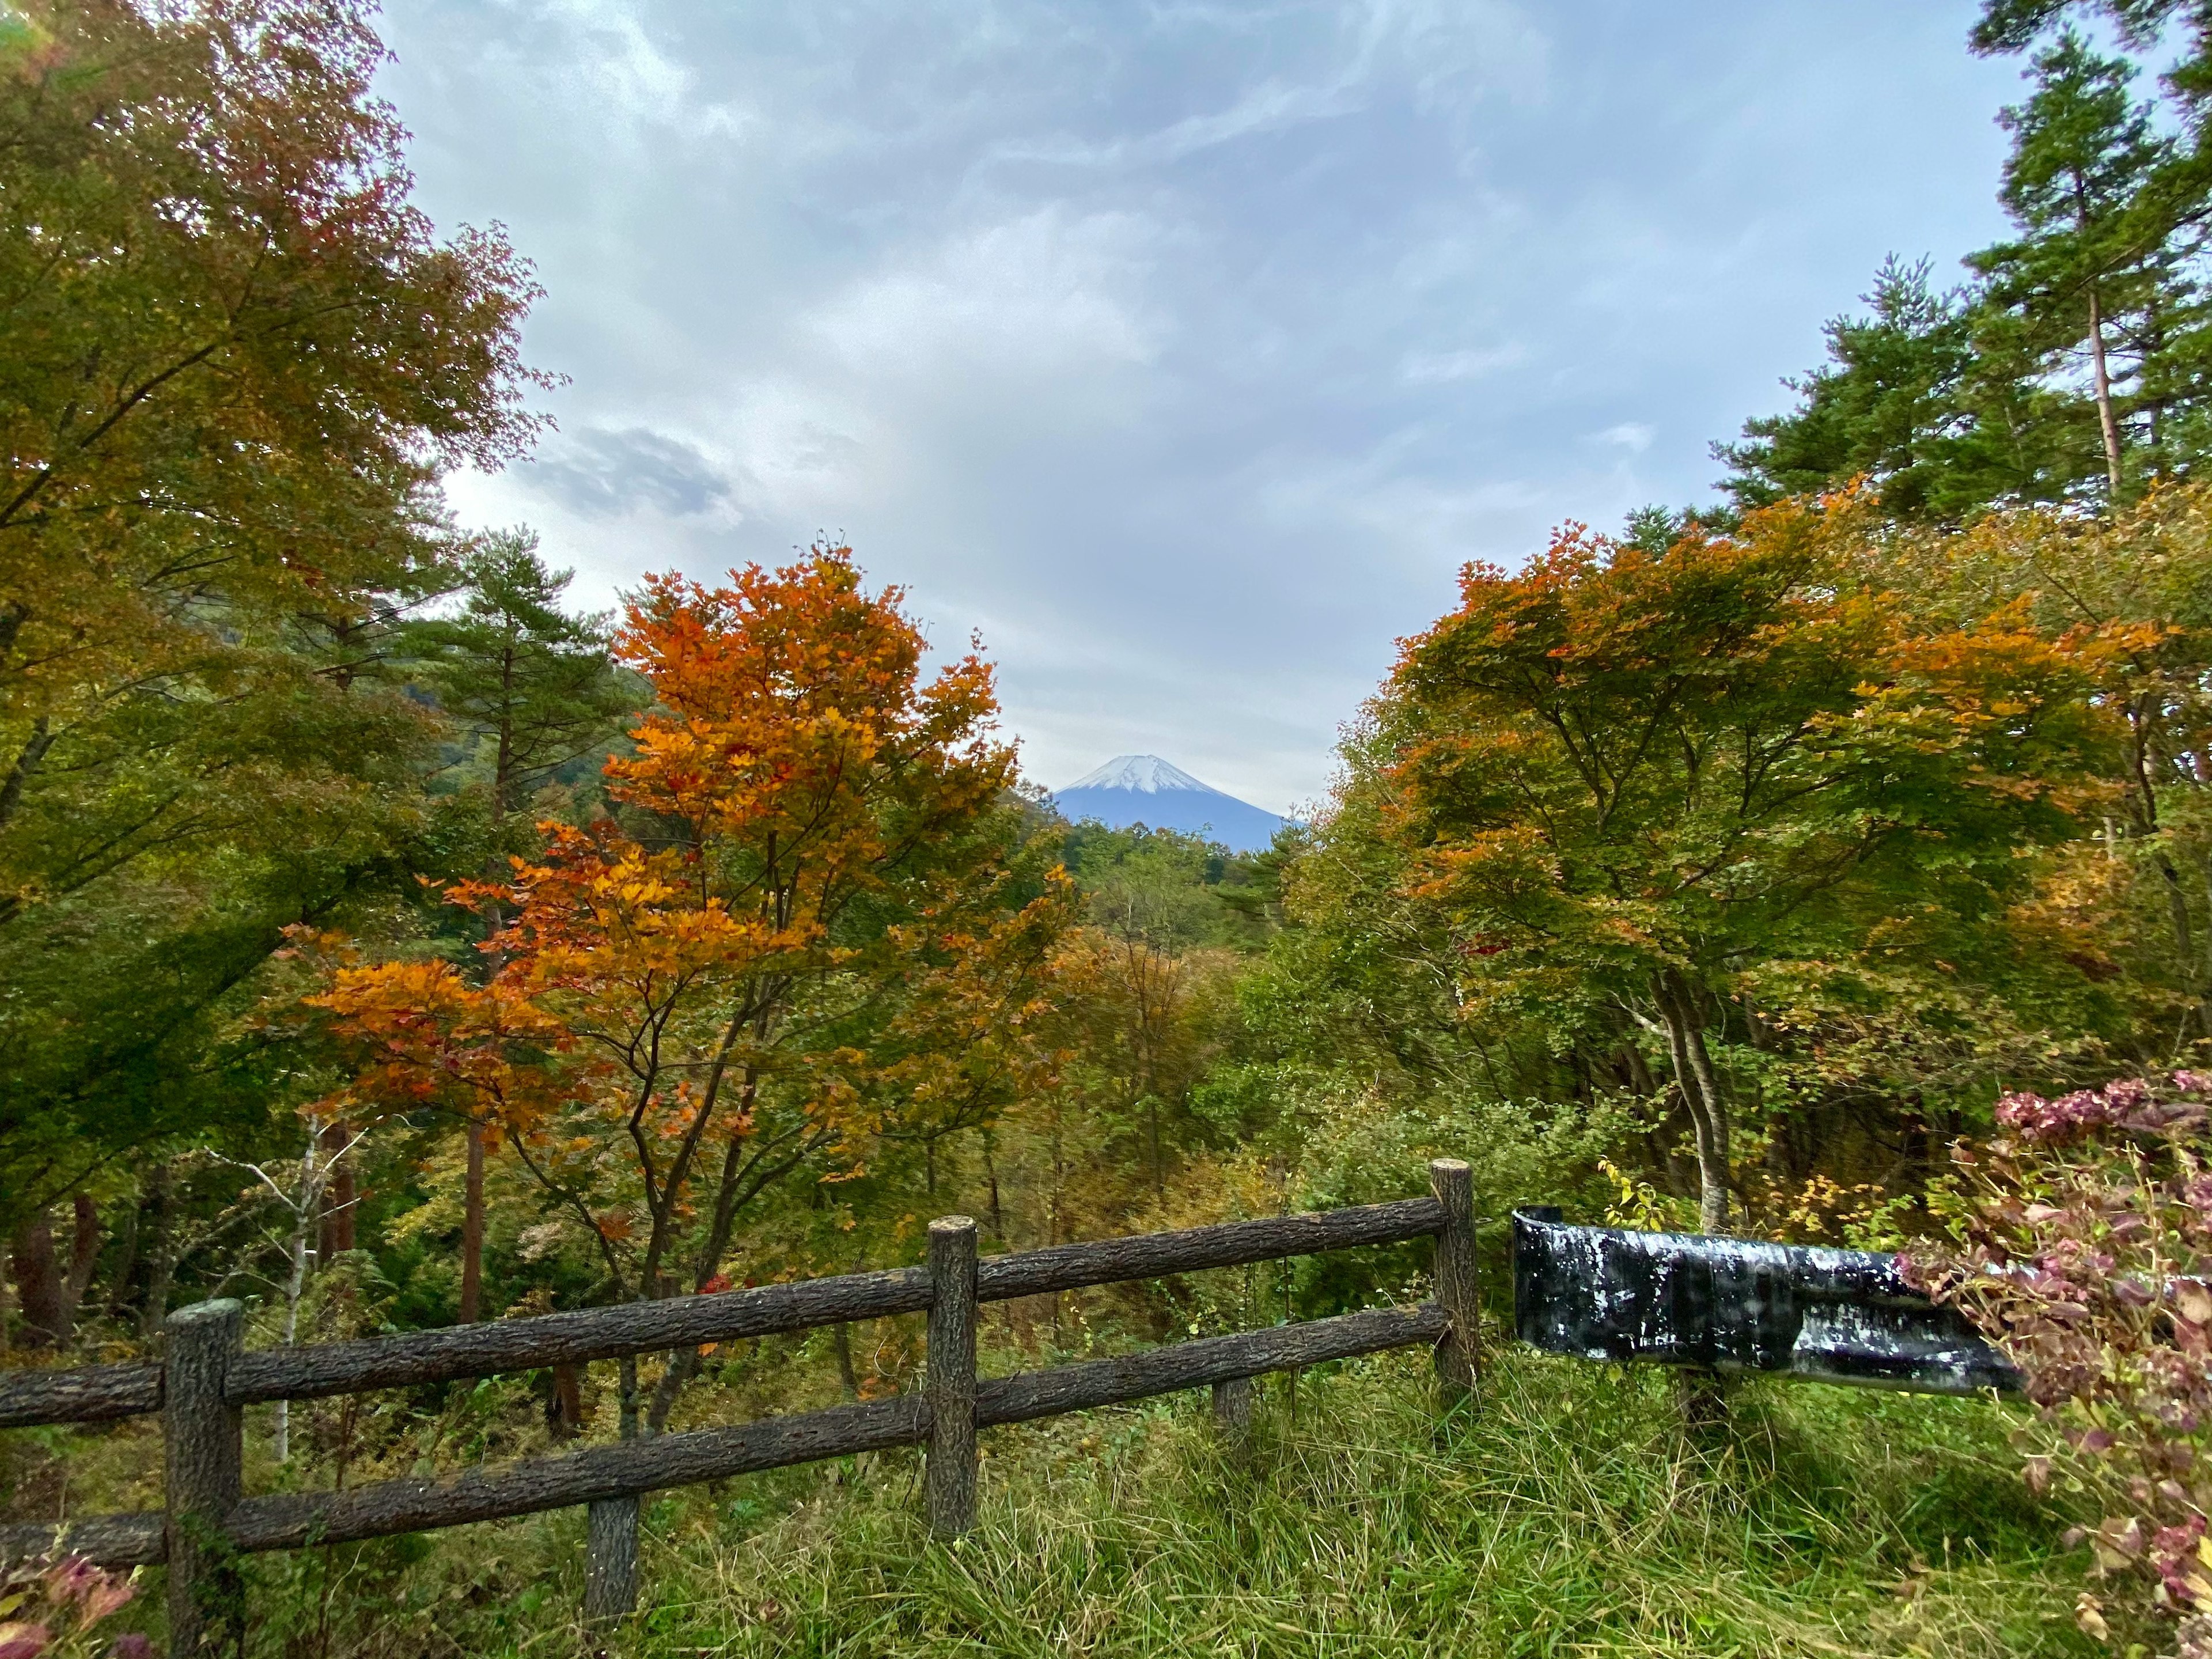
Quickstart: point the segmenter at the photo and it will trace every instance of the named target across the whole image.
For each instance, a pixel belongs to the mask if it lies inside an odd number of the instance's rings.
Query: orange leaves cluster
[[[501,881],[459,884],[450,898],[495,920],[480,986],[448,964],[392,963],[343,969],[319,999],[361,1057],[353,1093],[394,1109],[449,1103],[553,1145],[552,1127],[602,1147],[592,1192],[575,1195],[605,1244],[635,1246],[644,1285],[659,1286],[678,1234],[710,1215],[725,1233],[735,1206],[777,1170],[852,1171],[891,1117],[987,1115],[1051,1070],[1040,1031],[1044,980],[1073,903],[1063,877],[1024,905],[1012,901],[993,823],[1014,774],[1012,750],[994,738],[991,673],[972,653],[921,682],[924,641],[892,590],[868,594],[847,549],[818,548],[791,568],[735,571],[724,588],[657,576],[629,604],[617,651],[651,685],[657,703],[605,771],[622,816],[585,827],[544,824],[545,848]],[[720,1232],[697,1254],[701,1283],[720,1269]],[[553,1150],[581,1170],[581,1144]]]
[[[617,636],[620,653],[650,680],[660,706],[633,732],[636,753],[609,763],[616,797],[694,825],[697,841],[731,836],[785,849],[803,846],[839,873],[855,872],[882,856],[895,830],[877,810],[918,784],[929,799],[908,803],[947,817],[972,817],[1013,782],[1013,750],[987,736],[996,707],[989,668],[973,653],[945,667],[929,686],[918,684],[924,640],[900,610],[901,590],[868,596],[847,549],[817,549],[805,563],[772,573],[757,566],[732,573],[730,587],[709,590],[681,577],[650,577]]]
[[[336,969],[328,988],[306,1000],[325,1013],[357,1058],[353,1081],[330,1106],[341,1116],[366,1116],[428,1107],[453,1111],[482,1121],[494,1131],[538,1132],[558,1104],[558,1089],[548,1061],[574,1047],[567,1027],[496,979],[483,987],[471,986],[451,963],[435,960],[343,965]]]
[[[1890,585],[1894,560],[1867,499],[1852,493],[1755,512],[1730,536],[1692,530],[1662,551],[1614,542],[1571,525],[1521,573],[1469,566],[1459,609],[1406,646],[1384,707],[1394,743],[1385,815],[1414,856],[1413,895],[1446,903],[1489,962],[1506,942],[1521,949],[1503,965],[1528,971],[1566,961],[1725,974],[1784,946],[1778,930],[1812,928],[1911,884],[1930,857],[1976,884],[2021,847],[2063,838],[2104,788],[2095,759],[2112,737],[2097,692],[2146,641],[2139,629],[2044,626],[2025,600],[1966,618],[1918,611]]]

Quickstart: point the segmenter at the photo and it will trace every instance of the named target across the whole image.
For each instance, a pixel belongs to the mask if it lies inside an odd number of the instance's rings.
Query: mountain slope
[[[1123,755],[1114,758],[1052,796],[1055,807],[1071,821],[1095,819],[1115,829],[1138,824],[1201,836],[1238,851],[1264,850],[1286,820],[1212,787],[1155,755]]]

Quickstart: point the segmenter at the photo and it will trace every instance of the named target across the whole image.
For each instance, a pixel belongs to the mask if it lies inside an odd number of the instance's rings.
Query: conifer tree
[[[2124,451],[2142,436],[2132,426],[2130,393],[2166,318],[2186,301],[2186,207],[2167,186],[2180,154],[2174,140],[2155,131],[2151,107],[2132,97],[2133,66],[2098,53],[2069,28],[2033,60],[2032,96],[1999,118],[2014,138],[2000,196],[2021,234],[1970,257],[1969,264],[1989,279],[1974,333],[1981,362],[1976,380],[2038,383],[2044,392],[2038,429],[2021,434],[2017,466],[2023,495],[2063,500],[2100,461],[2106,498],[2120,495],[2128,468]]]
[[[571,616],[560,603],[574,572],[550,570],[537,551],[537,537],[519,529],[491,535],[459,561],[465,597],[458,611],[413,623],[407,641],[422,681],[471,749],[465,763],[482,775],[495,827],[502,827],[526,804],[531,791],[605,743],[645,700],[644,688],[614,666],[605,616]]]
[[[1870,315],[1832,319],[1825,328],[1831,362],[1784,383],[1801,395],[1796,410],[1747,421],[1741,441],[1715,443],[1713,455],[1733,469],[1721,486],[1741,510],[1769,506],[1790,495],[1818,491],[1863,474],[1875,481],[1886,511],[1907,520],[1944,514],[1956,492],[1949,479],[1957,468],[1967,421],[1959,399],[1972,355],[1968,307],[1963,292],[1940,293],[1932,287],[1928,258],[1908,263],[1893,254],[1877,271],[1873,289],[1863,297]]]
[[[465,759],[483,779],[495,845],[512,840],[513,821],[534,787],[603,744],[645,700],[643,688],[615,666],[605,617],[570,616],[559,604],[574,572],[550,570],[538,555],[535,535],[518,530],[492,534],[460,561],[465,598],[457,612],[415,623],[408,632],[422,680],[457,727],[468,751]],[[467,1125],[459,1318],[467,1324],[480,1316],[484,1219],[484,1133],[473,1117]],[[487,918],[487,937],[497,933],[501,918],[495,908]]]

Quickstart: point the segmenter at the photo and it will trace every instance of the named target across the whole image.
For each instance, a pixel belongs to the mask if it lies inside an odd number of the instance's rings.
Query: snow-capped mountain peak
[[[1183,790],[1204,793],[1214,793],[1200,781],[1165,760],[1153,755],[1124,755],[1115,757],[1066,787],[1061,793],[1081,789],[1108,788],[1152,793],[1166,790]]]
[[[1118,830],[1139,825],[1197,836],[1241,852],[1265,850],[1284,823],[1283,818],[1217,790],[1155,755],[1125,755],[1117,757],[1054,794],[1053,802],[1072,823],[1091,819]]]

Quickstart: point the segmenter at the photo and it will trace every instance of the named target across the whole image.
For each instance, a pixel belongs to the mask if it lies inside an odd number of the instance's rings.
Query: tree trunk
[[[2178,955],[2208,1035],[2212,1035],[2212,1006],[2208,1006],[2197,963],[2186,895],[2179,872],[2166,852],[2161,849],[2154,854],[2154,861],[2162,877]]]
[[[65,1316],[72,1327],[96,1267],[101,1235],[95,1203],[87,1194],[78,1193],[72,1198],[74,1223],[70,1262],[63,1285],[67,1310]]]
[[[988,1182],[988,1212],[993,1237],[1001,1250],[1007,1247],[1004,1226],[1000,1182],[995,1168],[993,1133],[988,1126],[981,1130],[982,1158]]]
[[[840,1322],[832,1328],[833,1347],[837,1364],[842,1391],[847,1401],[858,1401],[859,1386],[852,1354],[848,1324]]]
[[[557,1364],[550,1368],[552,1388],[547,1412],[549,1428],[555,1440],[569,1440],[580,1431],[584,1419],[581,1392],[582,1368],[577,1364]]]
[[[635,1355],[624,1355],[617,1362],[618,1389],[618,1438],[624,1441],[640,1438],[639,1373]]]
[[[146,1206],[151,1215],[152,1237],[144,1299],[140,1310],[139,1327],[141,1340],[150,1342],[159,1335],[168,1310],[167,1304],[174,1267],[172,1233],[172,1195],[169,1167],[158,1164],[149,1179]]]
[[[305,1162],[307,1173],[295,1211],[294,1226],[288,1250],[288,1271],[283,1290],[284,1305],[281,1344],[287,1348],[296,1346],[300,1310],[306,1282],[309,1254],[308,1241],[314,1212],[314,1145],[312,1139]],[[274,1460],[280,1465],[289,1461],[289,1400],[281,1398],[275,1402],[273,1418]]]
[[[645,1432],[648,1437],[664,1432],[672,1408],[684,1387],[698,1374],[702,1356],[696,1347],[672,1351],[648,1401],[645,1419]]]
[[[1729,1136],[1724,1105],[1721,1103],[1690,997],[1681,985],[1662,982],[1655,988],[1655,998],[1668,1036],[1677,1085],[1692,1119],[1698,1164],[1701,1231],[1712,1234],[1725,1231],[1729,1217]]]
[[[471,1120],[467,1130],[459,1315],[460,1323],[475,1323],[481,1318],[481,1288],[484,1229],[484,1146],[483,1125]]]
[[[1146,1099],[1150,1144],[1152,1174],[1156,1207],[1164,1207],[1164,1163],[1159,1112],[1159,1098],[1156,1093],[1148,1092]]]
[[[2094,389],[2107,464],[2109,482],[2114,501],[2118,500],[2122,481],[2121,447],[2111,392],[2100,294],[2093,283],[2089,289],[2089,334],[2092,354]]]
[[[142,1203],[125,1206],[118,1237],[116,1255],[111,1273],[107,1305],[110,1318],[121,1319],[131,1281],[137,1272],[141,1225],[141,1212],[144,1206]]]
[[[64,1347],[73,1334],[60,1268],[55,1255],[49,1213],[42,1208],[20,1222],[12,1243],[12,1267],[20,1315],[24,1328],[21,1346],[27,1348]]]
[[[323,1127],[319,1135],[325,1158],[335,1162],[327,1175],[327,1195],[317,1251],[319,1262],[326,1265],[336,1255],[356,1249],[356,1216],[358,1197],[351,1154],[345,1150],[352,1135],[349,1124],[335,1119]]]

